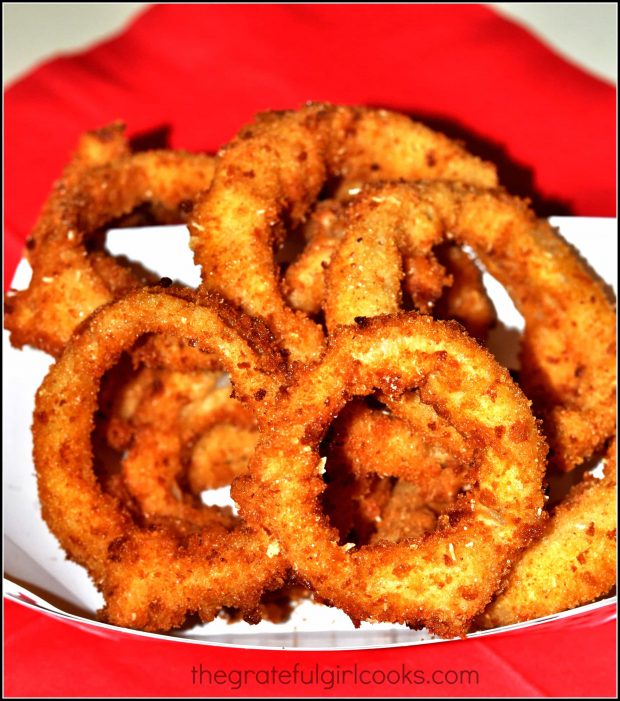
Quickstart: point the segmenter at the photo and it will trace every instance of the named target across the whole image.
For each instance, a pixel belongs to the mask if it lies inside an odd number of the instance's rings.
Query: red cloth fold
[[[5,283],[9,282],[31,228],[54,179],[58,177],[81,132],[122,117],[132,136],[169,126],[172,147],[215,151],[259,110],[297,107],[307,100],[380,106],[404,111],[465,142],[472,151],[499,164],[501,180],[514,193],[531,197],[540,214],[615,215],[615,88],[562,59],[525,30],[481,5],[168,5],[153,5],[121,34],[84,52],[51,60],[5,91]],[[228,669],[235,659],[241,667],[256,659],[283,664],[288,653],[248,653],[207,647],[148,641],[121,634],[112,641],[9,603],[5,642],[7,694],[73,695],[184,694],[226,693],[223,688],[190,688],[188,664],[211,658]],[[614,694],[614,624],[608,622],[596,627],[537,629],[515,636],[503,635],[472,641],[359,653],[338,653],[329,664],[362,658],[381,668],[388,659],[455,667],[478,665],[485,683],[477,688],[433,687],[433,694],[533,695],[546,694],[592,695]],[[380,694],[382,690],[340,687],[331,694]],[[385,688],[382,693],[416,694],[425,690]],[[296,659],[308,661],[319,653],[294,653]],[[321,694],[321,689],[297,689],[296,693]],[[254,688],[239,693],[271,693]]]

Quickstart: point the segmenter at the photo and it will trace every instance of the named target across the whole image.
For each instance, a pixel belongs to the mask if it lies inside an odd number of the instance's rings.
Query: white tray
[[[68,561],[41,518],[32,457],[31,425],[34,396],[51,362],[50,356],[29,348],[19,351],[9,346],[8,333],[4,330],[4,415],[3,432],[5,541],[5,571],[4,592],[7,597],[56,615],[105,631],[109,626],[95,622],[95,612],[104,602],[82,567]],[[356,630],[347,616],[339,610],[304,601],[293,612],[289,621],[278,625],[265,621],[251,627],[243,621],[230,624],[221,619],[167,636],[178,640],[247,647],[324,649],[386,647],[439,641],[424,631],[412,631],[403,626],[387,624],[364,624]],[[124,254],[162,275],[195,287],[200,281],[199,269],[193,264],[185,226],[113,230],[108,233],[108,249],[115,254]],[[617,291],[617,227],[614,219],[558,218],[551,219],[567,240],[576,246],[594,270]],[[486,274],[485,281],[501,322],[490,338],[489,345],[501,362],[515,368],[517,354],[514,340],[524,323],[503,288]],[[474,635],[488,635],[578,615],[608,605],[609,615],[614,617],[616,598],[612,598],[543,619]],[[12,287],[20,289],[28,284],[31,269],[23,259],[15,274]],[[128,630],[135,635],[153,635]]]

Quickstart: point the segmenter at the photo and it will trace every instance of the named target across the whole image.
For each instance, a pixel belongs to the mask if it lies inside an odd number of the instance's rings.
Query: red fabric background
[[[532,697],[560,696],[577,697],[615,696],[615,665],[616,625],[610,607],[567,621],[558,621],[529,629],[469,640],[398,648],[329,652],[254,650],[179,643],[70,624],[9,601],[5,603],[6,627],[6,665],[5,694],[31,696],[201,696],[205,697],[236,696],[320,696],[365,696]],[[426,680],[434,670],[470,670],[478,672],[478,684],[367,685],[348,683],[330,690],[318,685],[251,683],[236,692],[223,684],[192,684],[192,666],[228,671],[244,669],[292,670],[296,664],[303,669],[305,680],[317,664],[320,670],[335,671],[353,668],[384,671],[393,670],[424,670]]]
[[[407,112],[452,135],[464,139],[473,152],[498,162],[503,183],[514,193],[532,197],[540,214],[615,215],[615,88],[569,64],[520,27],[494,14],[489,8],[469,5],[363,6],[194,6],[160,5],[147,10],[123,34],[84,53],[51,61],[7,89],[5,96],[5,191],[6,273],[9,278],[20,256],[22,244],[54,179],[58,176],[81,132],[122,117],[133,135],[169,126],[172,146],[200,150],[216,150],[260,109],[297,107],[308,99],[384,106]]]
[[[381,106],[407,112],[452,136],[463,139],[471,150],[498,163],[502,182],[514,193],[531,197],[540,214],[615,215],[615,88],[560,58],[526,31],[479,5],[350,6],[186,6],[158,5],[145,12],[122,34],[83,53],[50,61],[7,89],[5,96],[5,285],[21,256],[22,245],[52,183],[59,174],[81,132],[122,117],[132,136],[158,130],[168,132],[172,147],[215,151],[260,109],[299,107],[307,99]],[[431,694],[544,695],[598,695],[615,693],[615,625],[592,616],[579,626],[556,623],[519,634],[498,635],[488,639],[382,651],[326,654],[234,651],[140,639],[120,633],[110,639],[8,602],[5,626],[6,694],[11,695],[217,695],[227,693],[223,688],[191,688],[186,679],[189,664],[207,658],[225,668],[275,660],[278,665],[318,659],[333,666],[363,658],[371,667],[406,660],[414,666],[480,669],[484,685],[475,690],[433,686]],[[337,694],[427,693],[426,689],[338,688]],[[256,689],[239,692],[252,695],[322,693],[320,689]]]

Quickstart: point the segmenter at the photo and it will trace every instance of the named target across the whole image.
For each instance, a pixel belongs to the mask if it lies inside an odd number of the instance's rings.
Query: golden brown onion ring
[[[197,263],[201,266],[204,286],[219,291],[248,313],[265,319],[283,347],[291,352],[292,359],[302,361],[318,357],[321,353],[323,338],[320,328],[303,314],[294,312],[285,302],[273,253],[274,246],[283,241],[288,227],[296,227],[304,220],[328,180],[357,181],[361,180],[439,178],[465,181],[491,187],[497,183],[495,167],[467,153],[461,145],[404,116],[381,110],[313,104],[294,112],[273,112],[260,115],[220,152],[212,186],[195,208],[189,221],[190,241]]]
[[[224,605],[254,611],[264,588],[281,585],[286,566],[267,535],[240,525],[231,532],[215,525],[184,538],[177,531],[163,527],[141,528],[112,496],[102,493],[93,470],[91,440],[100,378],[143,333],[169,333],[192,339],[198,347],[217,354],[224,368],[231,374],[238,398],[254,408],[259,422],[286,380],[278,353],[268,346],[259,347],[248,341],[256,322],[248,320],[213,295],[196,298],[188,293],[150,288],[136,292],[99,310],[73,337],[62,356],[50,370],[37,395],[34,423],[34,453],[43,517],[71,559],[85,566],[107,601],[101,616],[114,624],[147,630],[166,630],[182,624],[188,613],[196,612],[203,620],[210,620]]]
[[[487,609],[477,622],[482,628],[490,628],[521,622],[571,609],[594,600],[608,593],[616,583],[616,520],[617,498],[616,471],[616,443],[614,439],[608,453],[604,476],[601,480],[589,476],[572,488],[565,500],[555,509],[540,539],[528,548],[513,568],[504,590]]]
[[[109,444],[118,451],[124,450],[129,446],[134,432],[142,426],[157,424],[165,425],[176,422],[178,413],[184,405],[198,401],[214,389],[223,374],[213,369],[209,371],[197,370],[183,372],[161,368],[155,368],[147,366],[133,371],[126,377],[122,378],[107,390],[106,407],[100,407],[107,422],[106,429],[106,437]],[[132,351],[131,360],[135,359],[136,352]]]
[[[404,420],[385,411],[371,410],[362,402],[352,402],[347,405],[334,424],[334,436],[330,445],[338,457],[350,463],[353,473],[358,474],[369,471],[383,477],[397,477],[418,484],[424,492],[431,488],[428,483],[446,469],[458,472],[461,467],[473,459],[473,450],[458,432],[446,421],[437,420],[436,414],[420,401],[418,396],[411,397],[412,411],[418,414],[415,431],[407,422],[408,416]]]
[[[399,314],[370,320],[364,329],[344,328],[335,336],[321,362],[301,374],[275,409],[250,465],[250,478],[239,478],[232,487],[243,516],[258,527],[263,525],[277,540],[297,572],[323,598],[345,610],[354,620],[390,621],[425,627],[443,636],[464,634],[475,616],[487,605],[518,553],[530,542],[544,520],[542,485],[546,448],[526,399],[505,370],[454,323],[435,321],[427,316]],[[321,509],[320,497],[324,490],[318,446],[328,426],[351,396],[365,396],[377,389],[394,396],[417,386],[422,400],[439,410],[477,451],[476,480],[469,492],[459,497],[444,528],[419,541],[377,544],[354,549],[338,545],[338,535]]]
[[[228,509],[222,512],[204,506],[198,497],[202,489],[229,484],[236,475],[230,472],[230,466],[206,461],[204,452],[194,459],[194,446],[201,436],[209,435],[212,429],[223,425],[251,430],[254,439],[250,454],[257,441],[256,419],[246,406],[230,396],[231,387],[209,388],[204,392],[193,390],[194,400],[164,381],[156,397],[146,396],[136,413],[132,443],[122,462],[122,470],[127,490],[140,507],[147,520],[174,519],[191,527],[207,525],[213,521],[214,516],[231,525],[231,514]],[[192,481],[196,482],[198,468],[203,488],[195,492],[186,487],[190,462],[194,465]],[[244,472],[247,467],[247,459],[244,463],[235,465]]]
[[[402,525],[401,532],[404,538],[412,533],[405,514],[408,508],[412,520],[421,506],[428,505],[428,511],[442,510],[452,502],[464,481],[474,453],[458,432],[415,395],[407,406],[408,412],[404,419],[383,410],[371,409],[362,401],[353,401],[346,406],[333,423],[326,451],[328,484],[323,497],[323,502],[332,524],[337,527],[344,542],[362,544],[382,538],[394,540],[398,522]],[[453,486],[449,496],[445,496],[447,483]],[[415,499],[408,502],[407,495],[415,495]]]
[[[339,244],[343,231],[340,225],[343,214],[343,204],[335,198],[318,202],[315,208],[302,228],[305,245],[300,254],[286,269],[282,282],[285,298],[292,309],[302,311],[310,315],[318,315],[321,311],[324,295],[324,274]]]
[[[104,165],[121,158],[129,157],[130,153],[129,143],[124,134],[125,128],[122,122],[115,122],[102,128],[84,133],[79,137],[76,149],[64,170],[61,178],[53,187],[52,192],[43,207],[39,218],[26,242],[25,254],[31,265],[36,264],[36,259],[42,255],[43,245],[48,235],[48,221],[55,216],[55,211],[65,197],[68,190],[75,186],[84,173],[91,168]]]
[[[489,332],[497,322],[497,316],[495,308],[487,293],[482,280],[482,273],[476,264],[462,248],[456,245],[447,244],[440,247],[434,251],[436,257],[450,278],[450,284],[434,305],[433,313],[436,318],[448,320],[452,319],[460,322],[471,336],[482,342],[486,340]],[[406,279],[411,280],[411,276]]]
[[[101,251],[90,256],[87,246],[89,239],[111,220],[128,213],[143,203],[157,203],[167,209],[177,209],[184,203],[192,200],[210,184],[213,172],[213,159],[207,156],[168,151],[152,151],[123,156],[115,160],[99,162],[92,155],[87,158],[76,157],[61,180],[56,184],[31,237],[29,257],[33,268],[32,278],[26,290],[9,293],[6,298],[5,324],[11,333],[11,342],[18,347],[29,344],[56,356],[61,352],[74,330],[92,312],[118,295],[149,282]],[[117,143],[118,131],[112,128],[113,144]]]
[[[474,338],[484,341],[496,320],[495,309],[485,290],[481,273],[474,261],[459,247],[454,244],[442,244],[430,255],[404,256],[404,288],[418,311],[431,314],[440,319],[454,319],[460,322]],[[283,281],[286,299],[292,308],[313,315],[320,314],[325,298],[325,278],[326,272],[344,234],[344,226],[346,219],[346,208],[337,200],[320,201],[303,229],[307,244],[299,256],[286,270]],[[354,190],[358,194],[364,188],[360,185]]]
[[[538,220],[525,203],[499,190],[488,190],[458,183],[427,182],[423,183],[370,186],[351,204],[345,236],[328,272],[328,299],[324,310],[328,329],[353,322],[357,318],[398,311],[401,302],[402,254],[417,250],[421,256],[430,252],[433,246],[446,237],[470,245],[488,271],[502,283],[525,319],[521,381],[544,422],[555,466],[569,470],[599,449],[615,432],[615,312],[601,283],[594,279],[576,254],[546,221]]]

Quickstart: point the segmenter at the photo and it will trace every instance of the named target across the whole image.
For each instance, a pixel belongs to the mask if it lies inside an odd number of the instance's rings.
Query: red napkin
[[[120,118],[126,121],[130,135],[170,126],[173,147],[215,151],[260,109],[299,107],[307,99],[383,106],[406,112],[466,142],[471,150],[498,163],[502,182],[515,194],[530,196],[540,214],[615,215],[615,87],[595,78],[556,55],[525,30],[480,5],[256,5],[157,5],[144,12],[123,34],[86,52],[50,61],[5,91],[5,189],[6,275],[10,279],[25,240],[54,179],[58,176],[81,132]]]
[[[307,100],[380,106],[407,112],[452,136],[463,139],[472,151],[499,164],[502,182],[514,193],[531,197],[540,214],[615,215],[615,88],[559,57],[523,29],[481,5],[440,5],[156,5],[146,10],[123,34],[81,53],[50,61],[8,88],[5,94],[5,275],[7,284],[21,255],[23,243],[55,178],[59,175],[81,132],[123,118],[131,136],[169,127],[172,147],[215,151],[259,110],[297,107]],[[229,694],[231,689],[189,687],[190,665],[210,659],[226,669],[251,665],[257,654],[169,642],[145,645],[145,639],[122,633],[106,637],[10,604],[5,635],[7,693],[48,695]],[[479,687],[433,686],[432,694],[467,695],[614,694],[614,623],[594,617],[584,628],[546,626],[515,636],[503,634],[473,641],[332,656],[316,653],[259,653],[262,666],[296,660],[335,667],[360,658],[380,670],[390,663],[459,669],[478,668],[484,681]],[[330,694],[424,694],[428,688],[340,686]],[[244,688],[238,694],[322,694],[320,689]]]
[[[5,691],[6,696],[153,697],[216,697],[229,696],[258,697],[365,697],[470,697],[615,697],[616,625],[609,607],[571,619],[485,637],[407,647],[329,652],[306,650],[263,650],[209,646],[129,634],[120,630],[111,632],[92,626],[69,624],[12,602],[6,602]],[[236,689],[240,670],[248,671],[243,684]]]

